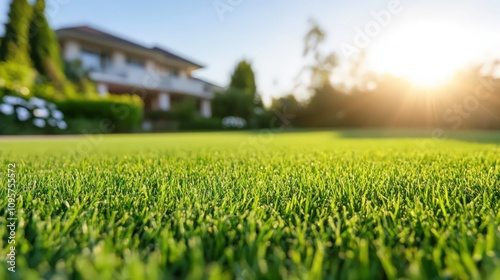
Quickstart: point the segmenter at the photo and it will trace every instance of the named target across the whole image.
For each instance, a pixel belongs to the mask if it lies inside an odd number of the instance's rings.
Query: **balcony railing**
[[[180,93],[199,97],[212,98],[213,94],[205,83],[191,78],[185,77],[185,78],[162,74],[155,71],[132,67],[127,67],[119,68],[107,67],[99,71],[94,71],[90,73],[90,78],[98,82],[104,82],[120,84],[141,88],[151,89],[160,91]]]

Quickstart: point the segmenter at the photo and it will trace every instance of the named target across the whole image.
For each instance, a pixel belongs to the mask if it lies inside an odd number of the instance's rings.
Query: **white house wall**
[[[164,92],[159,94],[159,109],[163,111],[169,111],[171,108],[171,101],[170,96],[168,93],[164,93]]]
[[[64,51],[63,55],[65,60],[68,61],[72,61],[77,60],[81,58],[81,48],[79,43],[75,41],[67,41],[64,45]]]
[[[212,116],[211,101],[207,99],[202,99],[201,102],[201,109],[200,107],[201,115],[205,118],[209,118]]]
[[[126,60],[126,56],[123,52],[119,51],[113,51],[112,56],[112,58],[113,68],[118,71],[122,71],[126,68],[127,64],[126,66],[127,61]]]

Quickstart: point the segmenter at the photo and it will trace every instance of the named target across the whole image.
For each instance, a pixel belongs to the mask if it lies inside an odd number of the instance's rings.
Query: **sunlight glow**
[[[469,29],[462,27],[455,23],[439,22],[426,22],[409,25],[402,25],[392,30],[388,30],[386,35],[380,37],[373,47],[369,56],[369,64],[376,73],[383,74],[390,74],[408,79],[417,85],[429,87],[438,86],[445,83],[461,68],[467,65],[478,50],[479,41]]]

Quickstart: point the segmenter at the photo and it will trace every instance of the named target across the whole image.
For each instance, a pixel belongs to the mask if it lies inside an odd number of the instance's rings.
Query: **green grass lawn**
[[[345,131],[341,132],[251,133],[190,133],[163,135],[140,135],[26,140],[22,139],[0,140],[1,180],[0,214],[1,256],[9,254],[7,219],[7,175],[9,163],[16,162],[17,192],[16,274],[9,272],[7,262],[2,261],[0,279],[156,279],[160,278],[263,279],[291,278],[300,279],[394,279],[398,278],[421,279],[500,279],[500,133],[461,132],[448,135],[446,140],[432,140],[419,137],[432,134],[414,135],[410,138],[399,138],[400,134]]]

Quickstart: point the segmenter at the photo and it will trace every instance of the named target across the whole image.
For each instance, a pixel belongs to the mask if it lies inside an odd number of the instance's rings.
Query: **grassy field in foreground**
[[[440,141],[418,138],[391,138],[381,133],[368,140],[363,132],[310,132],[271,134],[247,133],[226,133],[112,136],[89,136],[81,138],[28,140],[24,139],[0,140],[1,182],[0,200],[2,204],[0,211],[1,256],[9,254],[7,219],[7,175],[9,163],[16,162],[17,188],[16,274],[9,273],[7,262],[1,261],[0,279],[166,279],[170,278],[253,279],[295,278],[300,279],[394,279],[398,278],[421,279],[500,279],[500,133],[469,132]]]

